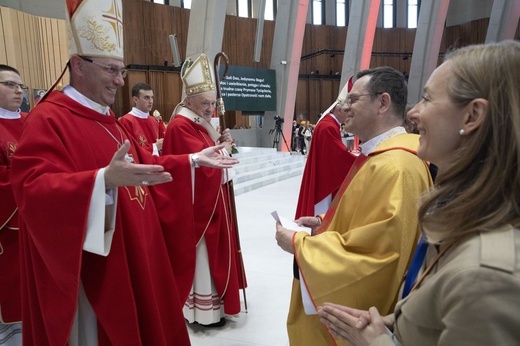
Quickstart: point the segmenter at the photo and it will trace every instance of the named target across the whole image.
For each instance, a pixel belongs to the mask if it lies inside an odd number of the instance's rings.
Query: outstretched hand
[[[240,162],[237,159],[227,156],[221,154],[220,150],[224,148],[224,143],[219,145],[210,147],[205,149],[198,153],[199,156],[198,165],[213,168],[218,168],[222,169],[227,168],[232,168],[236,164]]]
[[[333,335],[338,338],[346,341],[353,345],[368,345],[377,337],[382,334],[386,334],[385,320],[381,316],[376,308],[372,307],[367,311],[359,310],[336,304],[330,303],[324,303],[322,307],[318,307],[318,313],[321,322],[325,324]]]
[[[122,146],[115,153],[110,163],[105,170],[105,183],[106,189],[112,189],[121,186],[155,185],[172,181],[172,178],[169,172],[164,172],[164,168],[159,165],[138,164],[129,162],[128,152],[130,148],[130,142],[126,139]]]

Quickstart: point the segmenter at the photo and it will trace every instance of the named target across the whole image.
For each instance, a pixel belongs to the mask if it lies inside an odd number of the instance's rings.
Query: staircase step
[[[239,147],[239,154],[234,154],[233,157],[237,158],[241,161],[235,167],[237,174],[233,180],[234,184],[234,191],[236,196],[241,194],[273,183],[299,175],[303,173],[306,157],[297,153],[279,152],[274,148],[263,148]]]

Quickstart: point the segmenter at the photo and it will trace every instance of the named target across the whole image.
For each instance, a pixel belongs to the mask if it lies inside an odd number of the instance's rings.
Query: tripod
[[[272,147],[278,149],[278,145],[280,140],[280,136],[281,136],[285,144],[285,145],[289,152],[290,153],[291,151],[289,147],[283,134],[283,132],[279,123],[277,122],[274,128],[269,131],[269,134],[272,134],[274,131],[274,138]]]

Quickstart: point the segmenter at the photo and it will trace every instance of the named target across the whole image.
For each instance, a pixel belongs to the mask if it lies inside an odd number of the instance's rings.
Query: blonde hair
[[[499,43],[469,46],[450,53],[446,58],[450,65],[452,74],[447,82],[448,94],[454,103],[462,107],[477,98],[485,98],[489,103],[486,117],[483,123],[475,132],[468,135],[463,145],[454,152],[451,161],[436,178],[436,188],[424,201],[418,213],[424,231],[430,242],[445,242],[474,232],[491,231],[505,224],[511,224],[517,228],[520,224],[520,46],[518,41],[504,41]]]

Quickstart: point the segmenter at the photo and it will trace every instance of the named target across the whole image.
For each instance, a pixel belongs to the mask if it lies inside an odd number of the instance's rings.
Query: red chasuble
[[[119,121],[136,140],[138,144],[144,148],[151,153],[153,152],[153,144],[160,138],[164,138],[164,131],[160,124],[156,119],[151,116],[145,119],[139,118],[129,113],[118,119]]]
[[[120,142],[128,137],[113,115],[105,116],[81,105],[60,92],[54,91],[31,112],[13,159],[13,189],[21,218],[20,232],[22,272],[23,340],[26,345],[65,345],[70,335],[78,300],[79,281],[83,283],[87,297],[97,317],[99,345],[189,345],[189,340],[173,275],[154,203],[148,188],[143,186],[120,187],[118,191],[116,224],[110,251],[106,257],[83,251],[89,207],[96,174],[99,169],[108,165]],[[189,160],[187,156],[162,158],[155,158],[137,146],[134,141],[129,153],[136,162],[152,162],[161,164],[172,173],[173,179],[178,181],[189,176]]]
[[[171,263],[177,272],[183,271],[183,282],[178,277],[178,283],[181,298],[187,298],[192,285],[195,267],[195,247],[201,238],[205,236],[211,273],[216,289],[224,303],[225,314],[232,315],[240,312],[240,306],[239,289],[242,288],[239,279],[240,272],[236,242],[235,227],[229,206],[229,198],[226,186],[221,184],[222,170],[201,167],[195,169],[195,187],[193,211],[174,223],[165,226],[175,231],[166,236],[167,245],[173,258],[180,246],[191,252],[189,257],[177,258],[177,263]],[[178,154],[198,152],[215,144],[204,127],[183,116],[177,115],[168,125],[163,147],[163,154]],[[191,206],[191,201],[182,198],[176,191],[176,186],[171,185],[170,197],[177,201],[176,205],[182,204]],[[181,244],[176,236],[180,232],[195,232],[191,243]],[[162,218],[166,213],[161,210],[160,214]],[[166,183],[159,188],[167,187]]]
[[[295,219],[304,216],[314,216],[315,205],[331,194],[333,198],[346,175],[350,169],[356,157],[348,151],[342,141],[338,122],[328,113],[317,125],[314,132],[303,175],[296,212]]]
[[[23,125],[27,114],[21,112],[21,118],[17,119],[0,119],[0,323],[9,323],[21,321],[20,290],[20,275],[18,217],[16,205],[13,194],[10,180],[11,164],[11,160],[22,132]]]

